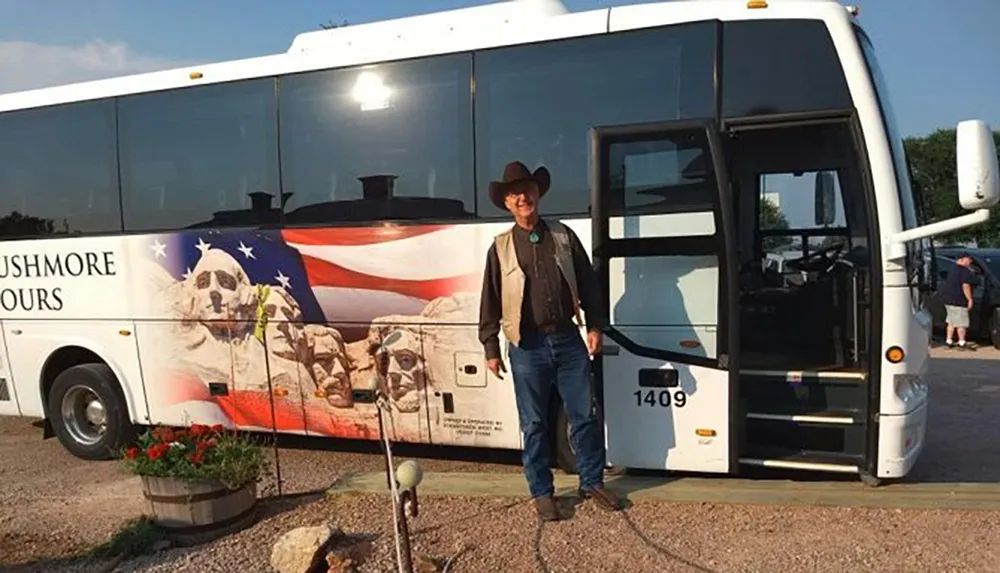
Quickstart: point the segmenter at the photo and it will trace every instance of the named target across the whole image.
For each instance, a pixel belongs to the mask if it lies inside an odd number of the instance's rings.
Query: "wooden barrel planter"
[[[245,528],[255,521],[257,494],[255,481],[237,490],[230,490],[221,481],[201,479],[182,479],[142,476],[144,497],[150,502],[154,523],[164,529],[175,545],[194,545],[210,541]]]

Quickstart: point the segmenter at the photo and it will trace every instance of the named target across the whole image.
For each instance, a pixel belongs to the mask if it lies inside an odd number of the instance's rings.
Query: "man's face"
[[[967,256],[961,258],[957,261],[959,265],[966,266],[970,266],[971,264],[971,258]]]
[[[525,218],[531,216],[535,211],[537,206],[539,195],[537,186],[532,182],[522,182],[510,188],[507,192],[504,199],[505,205],[510,212],[517,217]]]

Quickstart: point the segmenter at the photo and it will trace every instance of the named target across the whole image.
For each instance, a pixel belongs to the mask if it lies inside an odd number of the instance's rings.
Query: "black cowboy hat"
[[[530,181],[537,184],[539,191],[539,197],[543,196],[549,189],[551,181],[550,173],[546,167],[542,166],[532,172],[520,161],[514,161],[505,166],[501,180],[490,182],[489,187],[489,197],[496,206],[502,210],[506,210],[503,194],[511,187],[521,182]]]

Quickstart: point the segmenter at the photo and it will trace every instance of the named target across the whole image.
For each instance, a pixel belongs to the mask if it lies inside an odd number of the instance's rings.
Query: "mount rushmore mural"
[[[386,421],[394,439],[408,441],[518,447],[516,408],[511,387],[488,374],[477,331],[479,292],[485,246],[481,252],[471,249],[483,227],[422,226],[239,232],[203,231],[135,238],[132,256],[137,286],[143,294],[137,335],[151,413],[158,421],[180,424],[203,421],[241,427],[354,438],[378,438],[377,408],[354,391],[378,387],[388,396],[392,414]]]

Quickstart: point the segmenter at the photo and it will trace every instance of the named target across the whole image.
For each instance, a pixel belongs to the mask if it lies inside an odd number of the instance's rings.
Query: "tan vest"
[[[517,347],[520,340],[521,311],[525,293],[525,276],[518,263],[512,234],[514,227],[495,237],[495,246],[500,266],[501,280],[501,325],[502,331],[509,342]],[[574,303],[574,314],[578,324],[582,325],[579,310],[579,297],[570,239],[567,229],[559,222],[546,220],[548,231],[554,240],[556,264],[570,289]]]

